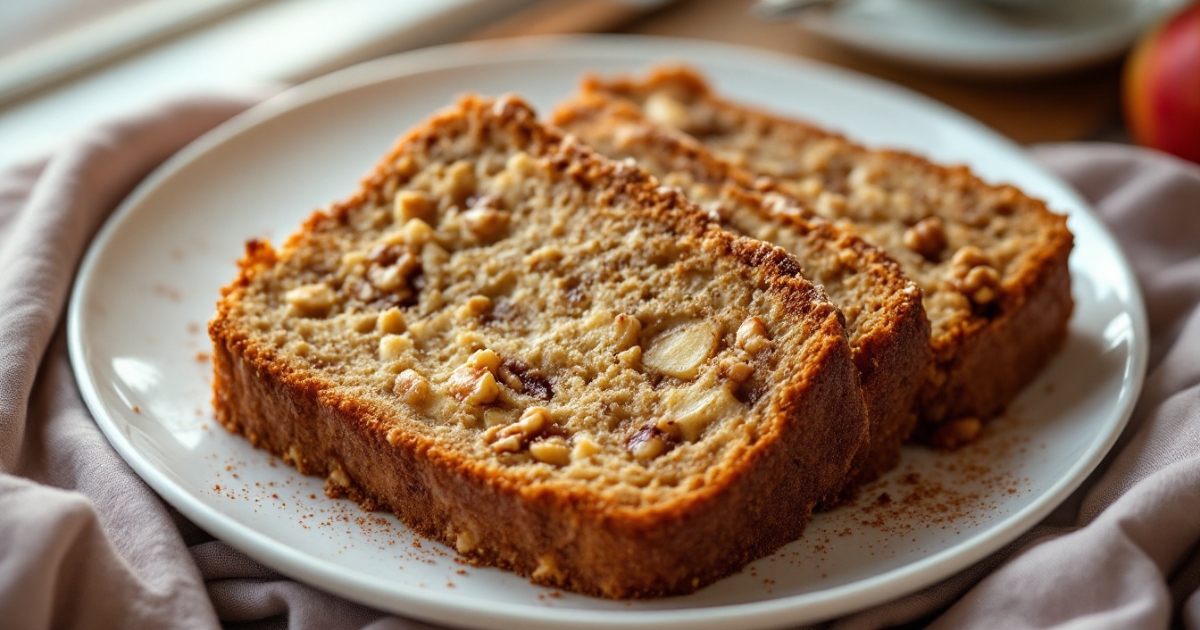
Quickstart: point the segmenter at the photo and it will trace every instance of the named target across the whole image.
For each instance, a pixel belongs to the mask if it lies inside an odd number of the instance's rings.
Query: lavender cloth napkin
[[[383,614],[286,579],[205,534],[160,500],[111,449],[81,402],[67,358],[62,318],[74,271],[92,235],[120,199],[157,164],[199,134],[249,105],[250,100],[198,99],[169,105],[106,125],[75,140],[46,161],[0,173],[0,627],[39,629],[57,627],[215,628],[222,624],[266,628],[422,628],[424,624]],[[1200,630],[1200,177],[1200,168],[1158,154],[1119,145],[1062,145],[1037,148],[1033,155],[1088,196],[1132,259],[1149,307],[1152,341],[1150,371],[1134,417],[1114,451],[1078,492],[1041,524],[997,554],[961,574],[909,597],[827,624],[837,628],[875,628],[920,621],[938,628],[1161,628],[1173,623]]]

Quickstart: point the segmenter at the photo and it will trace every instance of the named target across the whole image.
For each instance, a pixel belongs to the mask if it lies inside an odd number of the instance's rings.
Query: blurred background
[[[1182,10],[1198,13],[1188,0],[0,0],[0,168],[44,153],[76,131],[99,120],[174,96],[291,85],[364,60],[410,49],[451,42],[516,36],[577,33],[627,33],[704,39],[753,46],[845,67],[904,85],[966,112],[1020,143],[1078,140],[1155,141],[1139,127],[1165,126],[1154,121],[1130,125],[1122,110],[1122,76],[1131,48],[1140,41],[1145,69],[1133,71],[1137,93],[1124,101],[1156,103],[1158,86],[1182,82],[1159,67],[1200,67],[1200,26],[1185,28],[1184,44],[1162,44],[1154,28]],[[1172,137],[1192,134],[1200,147],[1200,126],[1169,127]]]

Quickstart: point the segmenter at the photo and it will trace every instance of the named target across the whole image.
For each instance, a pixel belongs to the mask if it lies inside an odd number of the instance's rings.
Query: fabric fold
[[[91,238],[110,212],[152,169],[197,136],[254,103],[254,98],[203,98],[169,104],[107,125],[77,138],[43,164],[30,165],[0,174],[0,373],[0,542],[0,621],[21,628],[77,628],[129,627],[150,628],[215,628],[220,624],[205,593],[203,578],[190,557],[168,508],[134,473],[109,445],[81,401],[67,355],[62,319],[76,269]]]

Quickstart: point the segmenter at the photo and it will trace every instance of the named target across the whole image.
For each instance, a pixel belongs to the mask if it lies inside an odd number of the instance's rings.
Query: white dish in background
[[[830,9],[805,12],[797,22],[801,29],[863,52],[907,65],[949,74],[998,77],[1027,77],[1062,72],[1117,58],[1136,39],[1167,12],[1182,5],[1183,0],[1031,0],[1013,9],[980,0],[844,0]]]
[[[778,627],[825,619],[890,600],[943,579],[987,556],[1039,521],[1083,481],[1115,441],[1140,390],[1148,341],[1142,300],[1124,257],[1082,199],[1006,141],[961,114],[905,90],[847,72],[745,49],[689,41],[623,37],[594,37],[470,44],[419,51],[352,68],[286,92],[206,135],[164,164],[123,203],[95,240],[78,275],[67,325],[72,360],[85,400],[114,447],[155,490],[203,529],[286,574],[360,602],[419,618],[472,627],[576,628],[594,625],[661,628]],[[220,287],[231,279],[244,241],[251,237],[285,238],[314,209],[346,196],[398,135],[465,91],[522,93],[545,112],[572,91],[581,72],[641,69],[655,61],[683,59],[705,70],[721,90],[743,101],[807,117],[873,144],[916,149],[939,160],[969,163],[988,180],[1014,182],[1067,214],[1078,243],[1071,260],[1076,309],[1065,350],[977,445],[949,455],[908,448],[904,466],[864,492],[862,504],[816,517],[802,540],[691,596],[646,601],[612,602],[544,589],[500,570],[460,566],[449,548],[415,539],[392,515],[363,514],[352,503],[324,498],[321,480],[300,475],[217,426],[211,417],[210,364],[200,355],[211,348],[204,330]]]

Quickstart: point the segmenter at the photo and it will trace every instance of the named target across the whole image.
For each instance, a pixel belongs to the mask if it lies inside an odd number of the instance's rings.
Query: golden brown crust
[[[799,537],[824,480],[845,475],[844,466],[825,476],[811,474],[828,467],[829,461],[847,458],[858,446],[853,439],[826,443],[821,431],[862,413],[853,397],[844,396],[845,382],[853,377],[853,367],[836,345],[837,321],[827,319],[825,333],[829,335],[825,367],[795,388],[805,390],[762,439],[763,446],[748,453],[739,471],[688,503],[653,511],[607,510],[592,497],[567,495],[556,492],[532,492],[454,461],[442,461],[432,446],[417,439],[390,446],[375,410],[359,406],[354,400],[324,398],[319,386],[280,369],[277,362],[251,348],[217,343],[214,354],[217,416],[228,429],[244,435],[255,445],[283,458],[306,474],[329,476],[336,466],[350,479],[350,487],[328,486],[331,495],[345,494],[368,510],[391,510],[416,532],[455,548],[462,532],[471,532],[478,546],[463,556],[476,563],[509,569],[543,584],[609,598],[651,597],[692,592]],[[298,461],[289,456],[290,448],[304,454]],[[225,339],[219,326],[213,335]]]
[[[1043,202],[1028,197],[1012,186],[986,184],[963,166],[940,166],[914,154],[889,150],[867,150],[840,135],[813,125],[724,100],[714,94],[702,77],[685,67],[668,67],[652,71],[647,78],[585,79],[584,94],[605,94],[641,103],[651,94],[663,91],[684,104],[702,104],[707,110],[739,121],[733,128],[751,129],[798,162],[810,156],[801,149],[818,148],[812,152],[858,156],[875,166],[884,165],[886,179],[893,182],[909,176],[965,206],[962,229],[983,234],[983,228],[973,224],[996,212],[1006,220],[1020,218],[1033,234],[1022,234],[1021,252],[1001,274],[998,300],[981,306],[929,309],[930,297],[962,289],[944,281],[924,282],[902,258],[901,264],[922,287],[933,328],[934,368],[919,397],[918,411],[924,424],[963,418],[985,419],[1000,413],[1061,347],[1073,306],[1067,262],[1073,241],[1064,217],[1050,212]],[[823,178],[825,183],[812,188],[813,194],[844,199],[846,182],[854,178],[852,162],[838,163],[815,175],[798,168],[795,175],[768,174],[754,168],[752,156],[731,145],[723,145],[724,154],[743,158],[746,169],[774,177],[755,180],[758,189],[794,192]],[[721,132],[700,121],[692,132],[705,146],[714,146]],[[936,212],[944,217],[958,210],[943,208]],[[972,207],[973,200],[987,199],[981,207]],[[896,254],[894,243],[884,248]],[[918,433],[929,436],[931,426]],[[912,216],[912,224],[922,217]]]
[[[368,509],[390,509],[417,532],[459,548],[472,561],[509,568],[538,582],[605,597],[644,597],[691,592],[798,537],[814,505],[838,491],[854,456],[867,438],[867,425],[855,370],[838,313],[819,290],[801,277],[795,260],[780,249],[722,232],[677,193],[660,189],[655,181],[637,169],[614,163],[538,124],[528,106],[513,98],[496,101],[469,98],[403,137],[350,200],[313,215],[279,252],[264,243],[249,242],[237,279],[224,289],[208,331],[214,342],[214,407],[222,424],[307,473],[329,475],[331,494],[345,493]],[[543,481],[472,458],[419,431],[396,431],[397,409],[339,393],[327,376],[296,363],[275,348],[257,341],[233,313],[257,278],[305,243],[309,234],[339,228],[356,207],[380,201],[395,182],[394,166],[405,155],[421,153],[470,133],[522,144],[523,151],[551,159],[597,200],[635,200],[645,220],[667,228],[708,255],[745,267],[745,277],[770,295],[794,322],[811,324],[814,331],[807,360],[769,395],[771,415],[759,425],[753,439],[705,474],[700,487],[664,500],[641,505],[615,504],[586,485]],[[585,218],[599,225],[618,207],[601,203]]]
[[[1046,248],[1045,256],[1022,275],[1022,285],[1008,294],[1015,303],[1009,304],[985,327],[963,332],[953,354],[940,363],[947,380],[938,387],[923,390],[920,402],[924,417],[932,419],[989,418],[999,414],[1049,362],[1065,343],[1068,323],[1073,310],[1068,263],[1070,247]],[[929,437],[932,426],[921,431],[921,437]]]
[[[858,485],[871,481],[898,464],[901,445],[917,424],[913,408],[920,385],[924,382],[931,360],[929,323],[921,303],[921,292],[882,249],[872,246],[852,232],[840,229],[812,214],[794,212],[803,205],[793,198],[768,200],[753,186],[757,177],[715,157],[692,139],[648,122],[638,108],[600,92],[585,93],[559,106],[550,121],[614,157],[634,157],[651,173],[665,179],[672,173],[688,173],[687,181],[693,183],[692,199],[698,203],[718,202],[718,218],[723,227],[739,234],[738,216],[720,216],[748,212],[788,232],[788,238],[805,242],[804,249],[792,249],[807,277],[819,280],[815,270],[833,268],[827,273],[841,284],[847,281],[856,288],[836,292],[830,297],[843,309],[852,305],[838,302],[840,297],[863,312],[847,326],[852,354],[859,373],[871,428],[871,446],[859,452],[843,495],[850,496]],[[786,248],[786,244],[777,238],[773,242]]]

